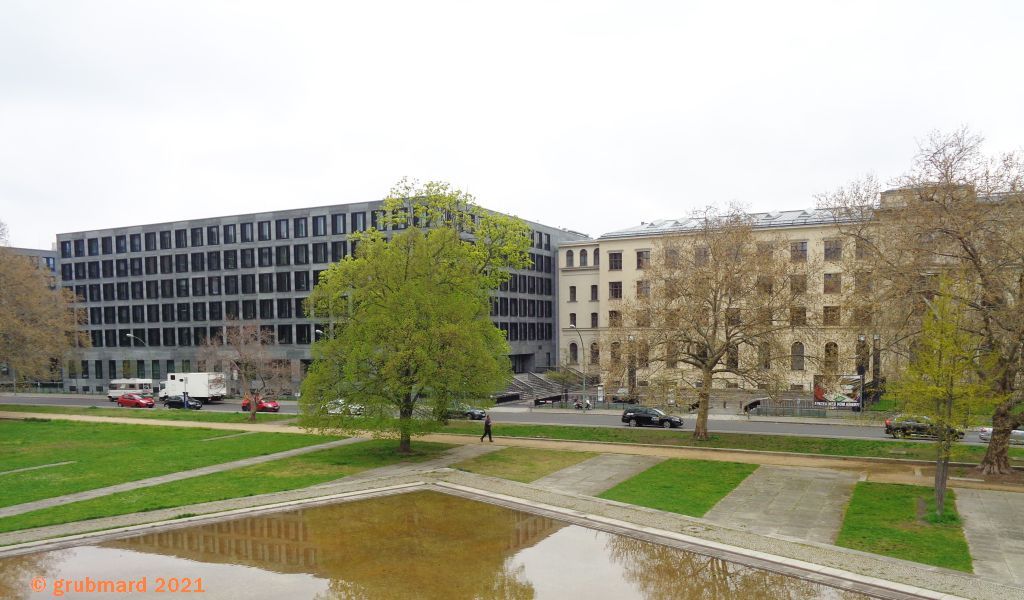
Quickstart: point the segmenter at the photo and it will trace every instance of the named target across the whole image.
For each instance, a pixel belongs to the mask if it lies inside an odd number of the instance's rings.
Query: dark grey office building
[[[161,379],[169,372],[212,370],[215,366],[198,364],[197,351],[207,338],[222,336],[227,318],[273,328],[276,335],[275,358],[290,361],[296,380],[301,376],[301,365],[308,360],[318,325],[304,316],[304,301],[324,269],[355,250],[347,235],[375,227],[381,201],[359,203],[59,234],[57,259],[61,284],[75,293],[79,307],[87,316],[86,329],[93,347],[79,349],[65,367],[64,384],[67,391],[102,392],[110,379],[128,376]],[[557,364],[557,247],[562,241],[585,239],[585,235],[528,222],[532,229],[531,268],[516,272],[493,298],[492,319],[508,335],[514,371],[525,372]]]

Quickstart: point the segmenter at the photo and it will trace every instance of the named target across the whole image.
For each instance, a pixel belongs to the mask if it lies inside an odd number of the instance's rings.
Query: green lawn
[[[703,442],[694,441],[691,433],[687,431],[647,428],[585,427],[550,425],[504,424],[496,421],[493,432],[496,438],[505,437],[544,438],[567,440],[649,444],[704,448],[719,448],[787,452],[834,456],[877,457],[935,460],[934,444],[928,443],[897,441],[799,437],[733,433],[713,433],[710,440]],[[986,450],[986,446],[954,445],[952,461],[979,463]],[[443,433],[471,433],[479,435],[480,425],[471,423],[453,422],[442,430]],[[1011,448],[1010,457],[1024,458],[1024,448]],[[882,430],[880,425],[879,432],[881,438]]]
[[[972,559],[956,512],[954,492],[949,489],[945,505],[947,513],[955,516],[951,522],[933,523],[926,518],[935,511],[933,488],[896,484],[860,482],[856,486],[846,512],[842,528],[836,541],[837,545],[868,552],[968,572],[972,572]]]
[[[0,472],[73,460],[71,464],[0,476],[0,506],[7,506],[179,471],[327,442],[338,438],[292,433],[255,433],[230,437],[235,432],[209,429],[60,421],[31,420],[27,421],[0,421]]]
[[[756,469],[758,465],[739,463],[680,459],[670,459],[656,465],[604,492],[600,497],[608,499],[696,517],[701,517]]]
[[[0,411],[82,415],[106,417],[119,417],[166,420],[226,423],[248,423],[249,412],[242,412],[236,403],[237,412],[219,412],[198,410],[165,409],[158,403],[154,409],[138,409],[119,407],[111,403],[109,407],[93,406],[88,407],[0,404]],[[267,413],[258,413],[257,422],[278,421],[296,419],[298,415],[290,415]]]
[[[0,519],[0,532],[11,531],[137,512],[149,511],[180,506],[186,514],[188,506],[200,503],[301,488],[338,479],[370,469],[402,462],[417,462],[432,459],[453,446],[419,441],[413,446],[414,454],[410,456],[397,454],[397,442],[390,440],[377,440],[357,443],[262,464],[73,503]]]
[[[452,465],[455,468],[475,473],[527,483],[596,456],[596,453],[546,450],[527,448],[509,448],[483,455]]]

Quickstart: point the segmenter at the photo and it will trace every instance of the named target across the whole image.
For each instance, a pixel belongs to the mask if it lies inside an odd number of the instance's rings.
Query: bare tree
[[[223,364],[230,372],[231,377],[239,381],[242,395],[249,398],[250,421],[256,421],[257,407],[260,399],[266,397],[274,397],[292,388],[292,379],[289,361],[275,359],[271,353],[276,338],[271,330],[261,327],[259,323],[251,324],[244,324],[236,320],[229,319],[224,331],[224,338],[214,337],[207,338],[199,353],[199,359],[207,364]]]
[[[1024,397],[1021,390],[1021,356],[1024,334],[1024,230],[1024,163],[1017,153],[991,157],[982,153],[982,138],[965,129],[949,133],[934,133],[921,144],[911,171],[896,181],[895,189],[880,193],[876,182],[871,177],[819,198],[821,204],[832,209],[841,228],[863,251],[859,253],[874,285],[868,296],[877,309],[877,327],[889,361],[886,372],[900,372],[921,332],[921,324],[927,302],[943,292],[937,286],[941,274],[958,284],[956,302],[966,310],[961,327],[978,341],[977,354],[996,358],[977,362],[978,378],[991,387],[994,396],[1006,398],[993,410],[993,436],[980,468],[987,474],[1010,472],[1008,449],[1010,432],[1024,423]]]
[[[85,320],[85,314],[74,311],[72,294],[55,286],[52,274],[47,270],[41,269],[35,260],[19,254],[0,244],[0,364],[6,365],[14,380],[49,379],[58,374],[61,360],[72,348],[90,345],[88,338],[78,331],[77,325]],[[6,227],[0,221],[0,235],[5,235]]]
[[[749,216],[735,208],[722,213],[710,208],[692,220],[692,227],[676,235],[664,237],[657,243],[632,300],[623,300],[619,314],[613,313],[608,334],[603,339],[605,370],[626,380],[631,398],[636,398],[638,375],[658,382],[662,390],[674,380],[681,394],[688,384],[697,387],[698,411],[694,439],[708,440],[707,422],[711,389],[716,380],[727,379],[777,390],[790,363],[791,308],[801,304],[806,288],[795,283],[806,280],[811,264],[791,260],[784,240],[755,234]],[[699,380],[687,379],[687,374],[699,375]]]

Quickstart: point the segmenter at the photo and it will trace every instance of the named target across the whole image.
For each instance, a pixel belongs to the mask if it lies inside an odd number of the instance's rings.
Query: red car
[[[280,409],[279,402],[272,400],[265,400],[261,398],[257,400],[256,408],[257,412],[278,412]],[[250,411],[250,400],[247,396],[242,402],[241,407],[243,411]]]
[[[153,408],[155,404],[151,398],[144,397],[137,394],[124,394],[117,399],[117,405],[122,407],[141,408]]]

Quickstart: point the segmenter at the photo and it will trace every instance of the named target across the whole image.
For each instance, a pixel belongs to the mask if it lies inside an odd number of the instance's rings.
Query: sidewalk
[[[752,416],[727,412],[718,412],[710,411],[708,417],[709,421],[740,421],[827,425],[866,426],[873,426],[880,425],[884,419],[884,415],[880,413],[866,413],[859,415],[839,418],[835,417],[831,418]],[[499,406],[489,408],[489,412],[508,414],[534,413],[549,414],[586,414],[616,416],[623,414],[621,409],[593,409],[585,411],[574,409],[550,408],[540,408],[516,406]],[[686,418],[695,418],[697,414],[679,410],[676,414]]]

